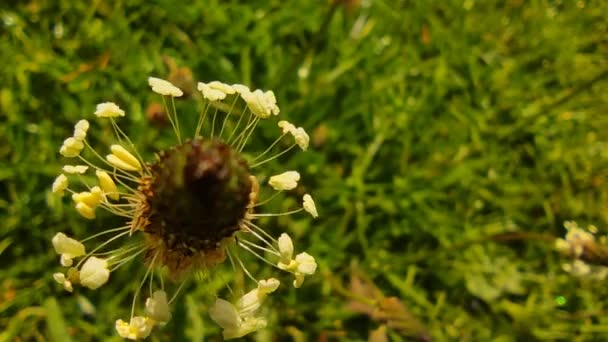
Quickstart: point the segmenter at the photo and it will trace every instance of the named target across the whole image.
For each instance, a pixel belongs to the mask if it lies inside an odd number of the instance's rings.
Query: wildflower
[[[52,192],[60,196],[63,196],[65,190],[68,188],[69,184],[68,178],[63,174],[60,174],[55,180],[52,185]]]
[[[279,287],[279,279],[255,280],[239,254],[243,251],[295,276],[294,285],[300,286],[305,276],[313,274],[317,268],[314,258],[305,252],[293,257],[293,241],[286,234],[277,240],[256,223],[260,217],[290,215],[302,211],[316,215],[313,199],[305,196],[303,207],[280,213],[264,213],[259,207],[275,198],[280,191],[294,189],[300,179],[298,171],[288,171],[269,178],[270,187],[278,191],[263,200],[259,182],[253,173],[256,168],[285,154],[297,145],[306,150],[308,138],[304,130],[286,122],[278,125],[285,131],[267,149],[256,155],[243,152],[259,121],[280,113],[273,91],[252,90],[241,84],[230,85],[219,82],[199,83],[204,102],[192,137],[182,140],[183,129],[180,125],[174,98],[182,95],[182,91],[167,81],[151,77],[148,82],[154,92],[171,98],[170,106],[164,101],[164,110],[175,134],[176,144],[158,152],[150,162],[144,159],[133,142],[120,128],[116,120],[126,114],[116,104],[109,102],[98,104],[95,113],[97,117],[110,119],[117,140],[109,146],[110,153],[105,156],[84,140],[91,125],[85,120],[78,121],[74,129],[74,136],[65,140],[60,153],[67,157],[78,157],[84,165],[64,165],[64,175],[58,177],[53,184],[54,193],[70,190],[76,211],[86,219],[95,219],[97,210],[104,210],[125,220],[118,226],[95,233],[83,240],[95,245],[87,254],[83,244],[60,233],[52,240],[63,266],[69,267],[68,272],[58,272],[53,278],[67,289],[78,285],[95,290],[109,281],[110,274],[129,262],[139,262],[144,265],[145,273],[133,298],[132,314],[128,321],[117,320],[115,327],[120,336],[131,339],[146,338],[156,325],[168,323],[172,318],[171,304],[187,278],[194,276],[199,272],[209,272],[229,260],[235,271],[248,275],[258,285],[233,303],[218,299],[209,311],[211,318],[222,327],[225,339],[240,337],[266,326],[266,320],[257,313],[268,296]],[[143,304],[144,316],[135,316],[136,308],[143,300],[140,296],[142,288],[150,288],[150,294]],[[294,144],[280,151],[277,143],[288,134],[294,136]],[[88,182],[83,185],[68,183],[68,176]],[[83,177],[90,169],[95,171],[96,178]],[[210,108],[213,112],[210,122],[205,121]],[[75,257],[81,259],[72,267]],[[87,153],[80,155],[86,147]]]
[[[317,218],[318,216],[317,210],[314,202],[312,198],[309,194],[305,194],[303,197],[303,206],[304,210],[308,212],[313,218]]]
[[[154,321],[148,317],[136,316],[131,318],[130,322],[128,323],[120,319],[115,322],[115,327],[119,335],[124,338],[134,340],[143,339],[147,338],[150,334],[154,326]]]
[[[148,82],[154,92],[158,94],[166,96],[179,97],[183,96],[183,91],[178,88],[169,82],[168,81],[153,77],[149,77]]]
[[[106,103],[101,103],[97,105],[96,110],[94,114],[99,117],[104,117],[109,118],[120,117],[125,115],[125,112],[123,110],[119,108],[119,106],[112,102],[104,102]]]
[[[108,268],[108,263],[106,260],[91,256],[86,261],[83,265],[80,271],[80,283],[84,286],[94,290],[100,287],[106,283],[109,278],[110,272]]]
[[[297,183],[301,177],[297,171],[288,171],[281,174],[270,177],[269,184],[276,190],[280,191],[285,190],[289,190],[293,189],[297,187]]]

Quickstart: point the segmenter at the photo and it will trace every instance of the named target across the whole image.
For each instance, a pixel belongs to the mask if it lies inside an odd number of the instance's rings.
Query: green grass
[[[322,339],[363,340],[386,333],[392,341],[431,338],[437,341],[602,340],[608,335],[607,292],[604,281],[571,277],[560,268],[565,259],[552,250],[553,238],[564,235],[564,220],[596,224],[605,235],[607,229],[608,113],[608,3],[603,1],[364,1],[332,6],[330,1],[199,1],[195,5],[170,1],[62,2],[38,0],[1,3],[0,11],[0,341],[35,340],[120,340],[113,330],[114,319],[128,316],[134,286],[132,275],[143,268],[136,264],[113,273],[109,284],[96,291],[79,290],[75,296],[64,293],[50,276],[60,269],[49,239],[59,230],[82,237],[103,227],[103,220],[87,221],[77,215],[67,200],[61,201],[50,194],[50,185],[63,163],[57,151],[78,118],[92,119],[95,103],[117,101],[129,114],[120,124],[148,154],[169,145],[171,127],[160,127],[146,119],[145,108],[155,100],[146,83],[147,76],[170,77],[166,57],[191,71],[197,81],[218,80],[276,91],[282,117],[306,128],[313,138],[311,152],[292,154],[270,167],[271,172],[289,167],[302,173],[301,185],[291,198],[308,191],[314,195],[321,217],[316,221],[301,216],[269,222],[272,232],[289,231],[300,247],[317,257],[320,269],[298,292],[284,285],[270,302],[269,328],[260,333],[260,340],[293,338],[302,341]],[[211,277],[210,281],[189,286],[175,306],[174,320],[149,340],[218,340],[218,330],[205,312],[226,277]],[[273,123],[260,128],[253,146],[266,146],[277,132]],[[389,320],[370,313],[379,306],[394,314]],[[368,291],[374,290],[393,300],[371,301]],[[99,131],[96,138],[111,141]]]

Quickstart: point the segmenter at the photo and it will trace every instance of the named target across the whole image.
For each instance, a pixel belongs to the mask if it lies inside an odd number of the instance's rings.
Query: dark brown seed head
[[[151,177],[142,183],[140,189],[146,198],[145,209],[141,216],[145,217],[147,223],[143,229],[147,236],[149,244],[148,259],[155,258],[155,262],[167,266],[172,274],[176,276],[194,267],[207,268],[223,261],[225,256],[223,250],[225,244],[231,242],[247,212],[252,190],[252,183],[247,163],[229,145],[217,140],[196,139],[174,147],[161,153],[157,162],[150,167]]]

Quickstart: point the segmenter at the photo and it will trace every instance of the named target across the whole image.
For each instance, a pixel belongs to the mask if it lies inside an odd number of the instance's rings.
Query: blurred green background
[[[300,215],[267,222],[271,232],[289,231],[301,248],[316,256],[320,269],[298,292],[285,285],[269,301],[269,328],[247,339],[310,341],[459,341],[608,340],[608,289],[603,280],[572,277],[560,268],[565,259],[553,251],[553,239],[564,235],[564,220],[596,224],[605,235],[608,219],[606,174],[608,170],[608,1],[495,0],[491,1],[390,1],[386,0],[282,1],[50,1],[2,1],[0,13],[0,341],[120,341],[114,330],[114,319],[128,317],[137,263],[113,273],[109,284],[97,291],[78,290],[72,295],[64,292],[50,277],[60,269],[49,239],[59,230],[81,238],[101,229],[108,220],[86,221],[77,215],[68,201],[50,195],[50,185],[63,164],[57,150],[81,117],[94,121],[94,104],[113,100],[129,113],[120,123],[146,154],[167,147],[171,131],[145,112],[155,100],[145,80],[153,74],[186,85],[191,73],[195,80],[239,83],[276,92],[282,117],[304,127],[312,136],[311,150],[281,159],[281,165],[301,172],[301,186],[286,202],[292,206],[305,191],[314,195],[321,217],[316,220]],[[218,340],[219,330],[206,314],[215,292],[228,279],[229,275],[190,285],[175,305],[174,320],[151,336],[150,341]],[[253,147],[267,146],[277,134],[275,123],[267,123],[254,136]],[[93,129],[92,134],[107,141],[112,139]],[[268,172],[282,169],[277,162]]]

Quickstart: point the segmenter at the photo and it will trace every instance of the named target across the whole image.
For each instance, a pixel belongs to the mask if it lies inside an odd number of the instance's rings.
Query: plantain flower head
[[[306,253],[294,254],[294,241],[285,233],[276,238],[259,222],[260,218],[290,215],[305,211],[316,217],[317,213],[311,197],[305,194],[302,205],[280,212],[265,212],[262,205],[290,194],[281,192],[296,188],[302,176],[296,171],[288,171],[269,177],[268,185],[259,183],[257,175],[261,166],[285,155],[298,145],[302,151],[307,149],[309,139],[304,129],[284,120],[277,123],[283,132],[273,144],[259,150],[247,148],[257,127],[280,113],[274,91],[255,89],[239,84],[230,85],[217,81],[207,83],[199,82],[197,88],[201,92],[198,117],[194,120],[181,120],[178,111],[183,91],[166,80],[150,76],[148,83],[154,93],[161,94],[165,112],[175,138],[173,144],[153,153],[138,145],[121,129],[117,120],[128,114],[112,101],[98,104],[91,116],[110,122],[114,137],[103,137],[108,144],[97,148],[89,140],[88,133],[95,130],[96,122],[83,119],[75,123],[73,136],[64,140],[59,153],[66,158],[78,158],[80,165],[64,165],[61,174],[53,181],[52,189],[55,194],[70,193],[76,212],[88,220],[103,220],[110,214],[118,225],[104,228],[79,241],[58,232],[52,239],[53,248],[60,255],[59,262],[66,270],[54,273],[53,279],[70,293],[78,286],[96,291],[110,280],[110,274],[128,263],[140,264],[142,269],[139,288],[134,290],[130,318],[115,320],[115,327],[119,336],[134,340],[147,338],[155,328],[170,323],[172,302],[188,280],[201,274],[213,275],[215,269],[230,267],[236,273],[249,276],[255,285],[231,302],[219,298],[208,304],[210,317],[222,328],[224,339],[239,338],[267,326],[261,308],[271,302],[268,298],[279,290],[280,277],[255,280],[247,263],[263,260],[265,264],[295,276],[294,287],[300,287],[305,277],[313,274],[317,267],[314,257]],[[290,145],[278,144],[283,139],[290,139]]]

